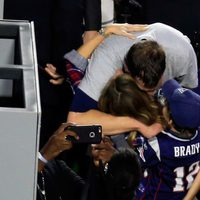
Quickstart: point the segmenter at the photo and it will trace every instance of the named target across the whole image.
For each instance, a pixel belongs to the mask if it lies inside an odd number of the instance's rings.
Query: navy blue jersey
[[[75,112],[85,112],[91,109],[96,109],[98,108],[98,104],[97,101],[94,100],[81,90],[82,89],[76,88],[75,93],[70,109],[70,111]],[[81,102],[80,100],[81,98]]]
[[[200,168],[200,130],[198,130],[192,138],[188,139],[183,139],[176,136],[171,132],[169,130],[168,132],[164,131],[157,136],[151,139],[145,141],[141,147],[138,147],[138,151],[140,156],[143,167],[148,170],[144,172],[145,176],[141,182],[140,186],[138,190],[138,199],[152,200],[182,200],[192,183]]]

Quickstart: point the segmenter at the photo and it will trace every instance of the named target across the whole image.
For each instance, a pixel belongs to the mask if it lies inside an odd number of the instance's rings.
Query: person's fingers
[[[78,134],[73,131],[67,130],[65,132],[66,136],[64,137],[71,136],[75,138],[75,139],[79,139],[79,136],[77,135]]]
[[[111,153],[112,152],[114,151],[110,148],[110,149],[103,148],[105,149],[94,149],[92,150],[93,154],[93,156],[97,157],[102,156],[104,157],[105,156]]]
[[[131,25],[133,24],[122,24],[124,25],[116,26],[116,30],[117,28],[119,32],[118,34],[129,38],[131,39],[135,39],[137,37],[133,36],[135,35],[129,32],[133,32],[144,31],[148,29],[148,25],[143,25],[137,24]],[[117,33],[117,29],[115,32]]]
[[[45,67],[44,70],[53,78],[58,78],[59,77],[58,73],[57,75],[56,72],[53,70],[47,67]]]
[[[56,67],[55,67],[51,64],[46,64],[46,67],[44,68],[47,73],[51,76],[52,76],[53,79],[64,79],[62,75],[58,74],[56,71]]]
[[[54,135],[61,133],[62,133],[66,135],[66,130],[67,132],[67,133],[72,134],[74,134],[74,132],[67,130],[67,127],[73,123],[62,123],[57,130],[56,130]]]
[[[51,79],[49,80],[51,84],[52,83],[54,85],[59,85],[63,83],[64,79],[65,78],[61,78],[57,79]]]
[[[64,151],[65,150],[71,149],[73,145],[72,141],[66,138],[68,135],[69,134],[63,134],[62,137],[60,135],[59,142],[59,146],[60,152]]]
[[[44,68],[51,70],[52,72],[56,72],[56,67],[51,64],[46,64],[46,67]]]
[[[56,67],[52,64],[48,63],[47,62],[46,67],[54,71],[56,71]]]
[[[136,32],[139,31],[144,31],[148,29],[148,25],[139,25],[137,24],[131,25],[130,24],[126,26],[127,30],[127,31],[131,32],[131,31],[135,32],[134,31]]]
[[[64,122],[64,124],[63,122],[61,126],[65,128],[69,127],[70,126],[76,125],[76,123],[70,122]]]
[[[135,38],[134,34],[129,33],[124,30],[122,30],[121,35],[129,38],[130,39],[135,39],[136,37]]]
[[[63,78],[63,76],[59,74],[55,71],[51,69],[46,67],[45,70],[51,77],[52,75],[52,78],[57,79]]]
[[[104,137],[103,135],[102,141],[104,142],[111,141],[111,138],[109,136],[105,135]]]
[[[100,150],[105,148],[105,144],[103,143],[99,143],[101,144],[92,144],[92,148],[96,150]]]
[[[62,123],[58,129],[57,129],[56,133],[58,136],[58,137],[66,139],[64,138],[69,135],[74,137],[77,138],[78,138],[77,134],[73,131],[67,129],[67,127],[70,125],[66,123]]]

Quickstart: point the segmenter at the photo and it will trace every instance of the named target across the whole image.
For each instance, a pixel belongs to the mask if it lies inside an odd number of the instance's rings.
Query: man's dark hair
[[[107,176],[108,192],[108,194],[109,200],[128,200],[133,198],[136,189],[139,185],[140,180],[141,176],[141,169],[137,154],[135,153],[133,149],[129,149],[121,148],[112,157],[108,164],[108,168],[106,176]]]
[[[165,59],[165,55],[164,51],[160,45],[155,41],[145,40],[142,41],[134,44],[129,50],[126,56],[125,57],[125,64],[127,67],[130,73],[133,78],[137,77],[141,79],[144,83],[144,86],[148,88],[152,88],[156,87],[161,77],[162,76],[166,66]]]

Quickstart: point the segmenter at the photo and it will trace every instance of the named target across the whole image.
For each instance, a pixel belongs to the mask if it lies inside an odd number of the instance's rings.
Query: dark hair
[[[147,125],[150,125],[156,122],[163,122],[163,119],[160,107],[159,106],[153,99],[149,97],[147,93],[139,89],[138,87],[131,76],[127,74],[123,74],[118,76],[114,79],[110,80],[106,86],[103,90],[98,103],[99,109],[104,112],[107,113],[117,116],[130,116]]]
[[[137,154],[135,153],[133,149],[129,149],[121,148],[114,154],[108,164],[108,168],[106,176],[107,178],[108,190],[109,194],[108,195],[110,200],[125,200],[132,199],[134,195],[135,190],[139,185],[139,184],[141,177],[141,167],[138,158]]]
[[[144,86],[148,88],[152,88],[156,87],[160,79],[164,72],[166,66],[165,65],[165,55],[164,51],[160,45],[155,41],[144,40],[144,41],[139,42],[132,45],[127,54],[125,57],[125,64],[127,67],[132,77],[137,77],[141,79],[144,83]]]

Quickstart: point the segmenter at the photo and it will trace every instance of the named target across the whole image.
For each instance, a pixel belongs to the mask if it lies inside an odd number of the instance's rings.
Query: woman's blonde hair
[[[156,122],[158,122],[164,124],[164,121],[161,110],[158,103],[157,103],[145,92],[139,89],[138,87],[131,76],[127,74],[122,74],[113,79],[112,78],[108,84],[107,84],[103,90],[99,100],[99,109],[104,112],[107,113],[118,116],[130,116],[147,125],[150,125]]]

